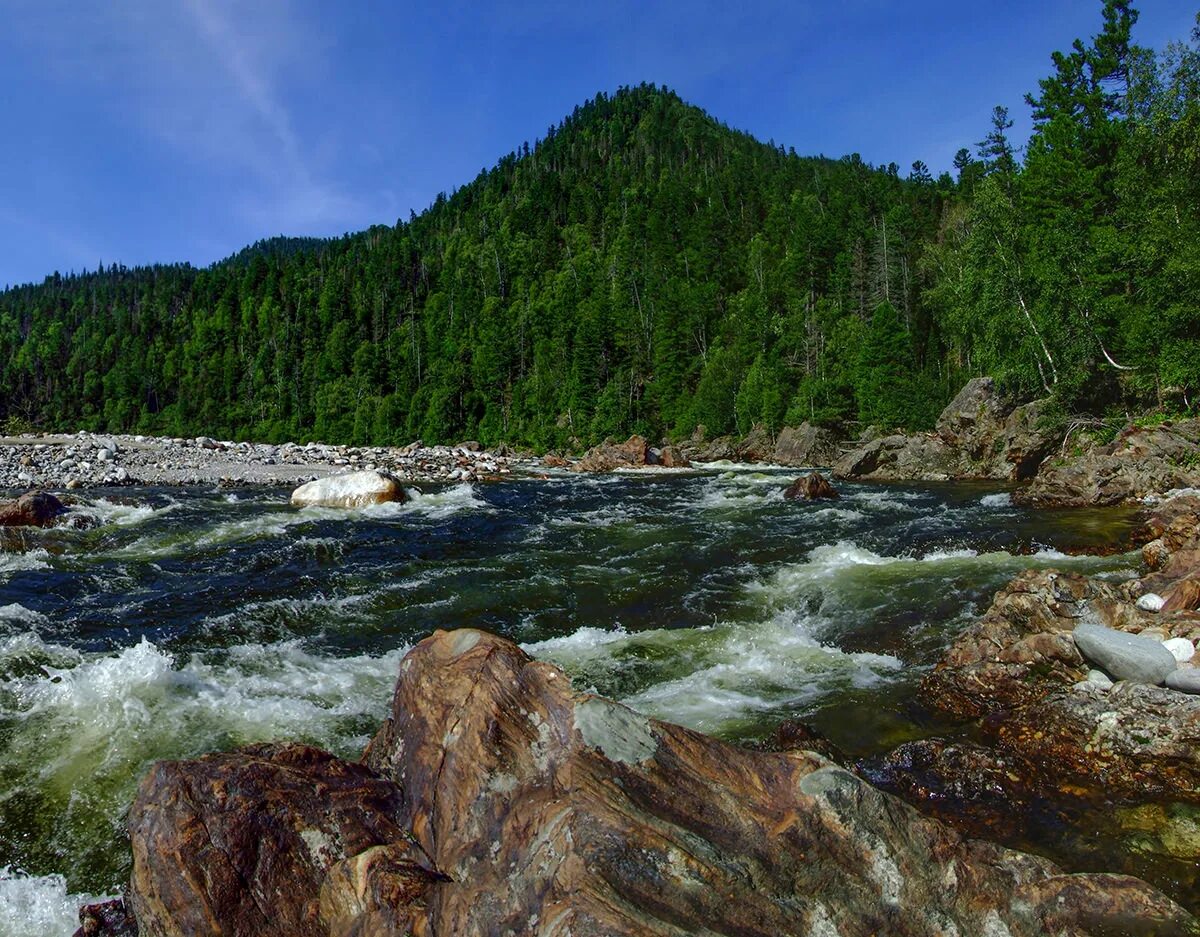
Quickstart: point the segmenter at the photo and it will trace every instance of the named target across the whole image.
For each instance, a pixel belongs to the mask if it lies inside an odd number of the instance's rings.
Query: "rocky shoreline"
[[[537,464],[502,447],[489,452],[473,441],[453,446],[425,446],[419,440],[403,447],[361,447],[287,443],[278,445],[213,440],[207,437],[176,438],[78,433],[73,435],[43,434],[0,438],[0,489],[23,490],[37,488],[60,490],[131,485],[156,486],[293,486],[335,474],[359,470],[381,470],[404,482],[447,482],[498,479]]]

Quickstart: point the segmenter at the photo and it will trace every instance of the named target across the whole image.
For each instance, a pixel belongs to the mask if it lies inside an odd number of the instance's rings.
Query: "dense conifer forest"
[[[1015,148],[1005,107],[981,117],[980,145],[955,155],[955,173],[933,178],[925,165],[872,167],[858,157],[809,158],[728,128],[664,88],[642,85],[599,96],[418,216],[337,239],[282,238],[261,242],[203,270],[184,265],[101,269],[0,292],[0,419],[15,426],[361,443],[479,439],[552,447],[585,445],[608,435],[686,436],[701,424],[712,434],[809,421],[924,428],[967,377],[990,373],[1015,395],[1055,395],[1063,412],[1190,408],[1200,387],[1200,31],[1158,53],[1134,44],[1136,13],[1126,2],[1107,0],[1094,37],[1053,55],[1049,74],[1027,99],[1035,124],[1028,146]]]

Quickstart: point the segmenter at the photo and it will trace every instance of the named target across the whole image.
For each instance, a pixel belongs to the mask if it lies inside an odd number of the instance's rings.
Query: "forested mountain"
[[[701,423],[713,434],[806,419],[921,428],[967,376],[991,373],[1016,393],[1055,393],[1066,407],[1189,406],[1200,385],[1200,33],[1158,55],[1131,44],[1136,11],[1108,0],[1096,37],[1052,58],[1053,72],[1029,98],[1036,129],[1024,153],[1015,153],[1002,107],[976,156],[960,150],[956,177],[931,178],[926,166],[873,168],[858,158],[807,158],[730,129],[665,89],[644,85],[600,95],[463,187],[409,220],[329,241],[280,238],[261,242],[205,270],[173,265],[59,276],[0,294],[0,417],[42,426],[364,443],[465,438],[561,447],[629,433],[686,435]]]

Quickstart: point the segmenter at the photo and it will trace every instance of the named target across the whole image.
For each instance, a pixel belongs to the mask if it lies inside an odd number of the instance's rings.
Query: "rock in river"
[[[50,494],[40,491],[35,491],[24,494],[12,501],[0,503],[0,527],[25,526],[47,527],[52,525],[59,516],[67,512],[67,508],[59,499]]]
[[[291,494],[291,504],[301,506],[360,507],[372,504],[406,500],[407,496],[401,483],[397,478],[380,471],[359,471],[315,480],[300,486]]]
[[[675,937],[696,933],[752,935],[1001,934],[1019,937],[1124,933],[1130,921],[1155,934],[1195,933],[1193,917],[1139,879],[1109,874],[1064,874],[1048,860],[964,837],[812,752],[756,753],[639,714],[617,703],[574,690],[562,670],[532,659],[509,640],[462,629],[425,638],[402,661],[390,715],[358,765],[300,747],[258,747],[196,761],[159,764],[142,784],[129,821],[134,853],[131,901],[143,936],[213,933],[300,937],[402,934]]]
[[[1076,645],[1084,657],[1115,678],[1156,685],[1161,685],[1169,674],[1176,670],[1178,663],[1174,655],[1160,641],[1084,622],[1075,628],[1073,634]]]
[[[784,491],[784,499],[789,500],[832,500],[839,499],[839,494],[822,474],[818,472],[813,472],[808,475],[797,479]]]

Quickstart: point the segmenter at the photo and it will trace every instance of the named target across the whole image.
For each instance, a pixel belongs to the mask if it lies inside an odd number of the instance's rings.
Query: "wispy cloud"
[[[90,95],[111,112],[114,121],[144,135],[147,146],[165,147],[179,171],[180,186],[199,176],[219,176],[229,197],[214,201],[207,211],[263,232],[329,233],[360,224],[365,208],[336,177],[341,146],[322,137],[320,124],[302,125],[306,89],[329,70],[329,51],[318,26],[291,0],[259,0],[251,5],[217,0],[137,0],[92,7],[51,1],[40,7],[29,7],[19,21],[25,32],[20,42],[45,49],[44,67],[64,85]]]

